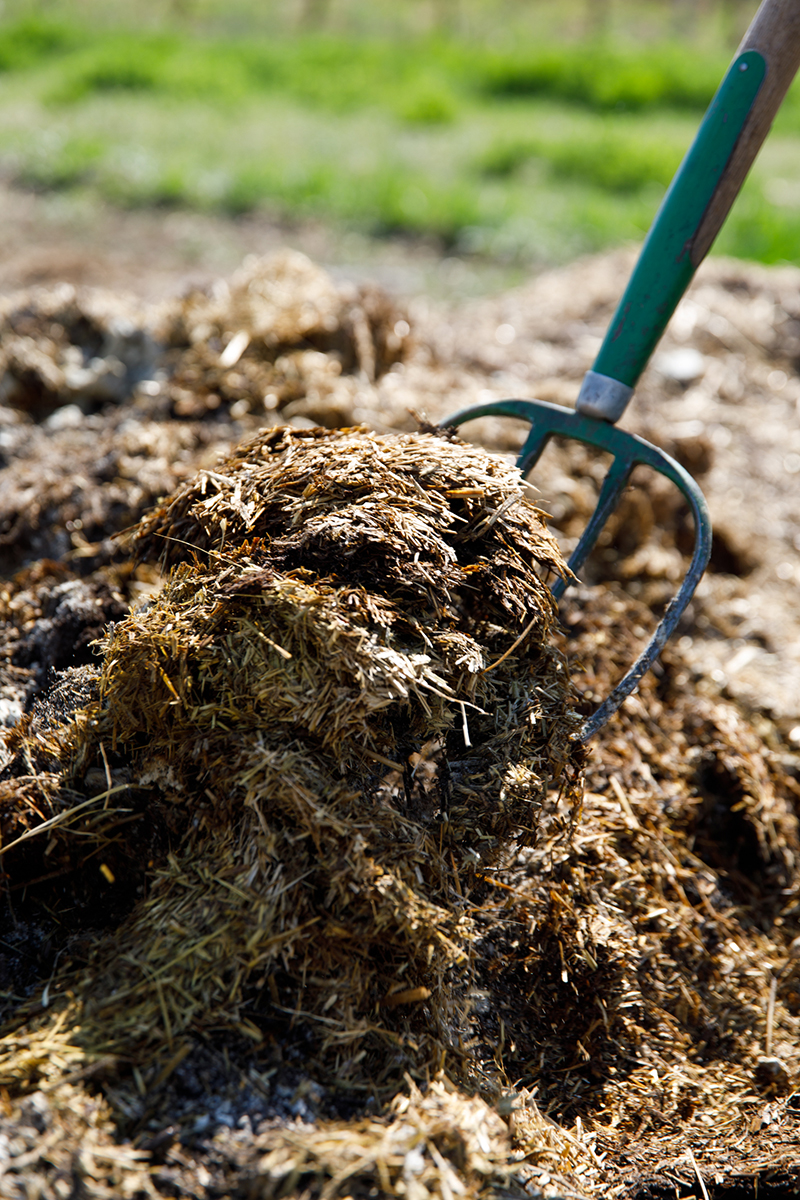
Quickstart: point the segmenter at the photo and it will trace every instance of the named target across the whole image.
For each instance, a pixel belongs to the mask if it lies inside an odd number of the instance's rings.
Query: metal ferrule
[[[602,419],[614,424],[623,413],[633,394],[633,388],[608,376],[589,370],[584,378],[576,404],[576,410],[582,414]]]

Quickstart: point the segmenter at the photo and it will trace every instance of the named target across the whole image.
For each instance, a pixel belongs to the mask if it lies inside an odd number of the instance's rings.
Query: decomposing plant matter
[[[408,352],[409,337],[395,333],[402,313],[376,286],[341,287],[302,254],[286,250],[267,258],[250,258],[230,280],[148,309],[113,292],[77,290],[69,285],[29,289],[0,299],[0,463],[4,472],[0,500],[0,573],[39,559],[72,555],[99,563],[113,553],[112,534],[136,522],[154,502],[261,424],[266,415],[333,426],[351,423],[358,408],[372,422],[372,389]],[[390,426],[408,426],[406,403],[392,404],[387,396],[383,404]]]
[[[112,936],[99,942],[66,1002],[59,975],[51,988],[71,1010],[72,1037],[88,1056],[113,1054],[131,1060],[151,1083],[197,1031],[227,1028],[259,1041],[292,1013],[316,1033],[318,1055],[336,1062],[340,1080],[394,1075],[403,1063],[455,1054],[470,1010],[476,925],[464,892],[476,870],[506,859],[515,844],[534,842],[542,815],[561,794],[575,807],[582,756],[566,663],[550,641],[555,609],[543,575],[565,569],[554,541],[523,492],[518,473],[503,461],[455,440],[427,433],[380,437],[366,432],[277,429],[261,435],[181,489],[139,527],[136,553],[175,563],[160,594],[116,624],[104,643],[95,699],[48,738],[61,744],[71,792],[47,799],[55,811],[40,849],[80,873],[96,855],[111,878],[124,869],[125,823],[138,812],[172,847],[147,874],[147,892]],[[31,873],[31,831],[26,818],[18,862]],[[74,803],[105,763],[107,788]],[[27,758],[32,719],[19,725],[12,743]],[[12,1083],[17,1051],[0,1061],[2,1080]],[[6,868],[15,884],[14,845],[7,847]],[[387,1067],[386,1041],[397,1051]]]
[[[385,372],[398,311],[371,309],[295,257],[248,266],[231,281],[147,315],[159,364],[125,399],[101,398],[88,376],[56,376],[82,346],[141,370],[121,341],[94,346],[94,326],[45,293],[9,300],[0,347],[54,361],[51,392],[4,359],[2,530],[6,579],[0,586],[0,864],[5,903],[0,948],[0,1189],[17,1200],[55,1200],[77,1187],[86,1197],[244,1195],[448,1197],[695,1194],[796,1193],[800,1146],[800,865],[796,586],[797,272],[707,263],[664,346],[697,348],[702,376],[688,391],[658,360],[642,383],[638,430],[701,470],[718,527],[712,564],[677,639],[589,748],[580,820],[575,821],[575,714],[561,648],[584,711],[607,693],[635,656],[680,568],[681,512],[655,484],[632,489],[587,574],[603,585],[571,590],[557,630],[542,577],[559,563],[513,472],[497,459],[441,436],[378,437],[336,424],[408,429],[410,407],[439,420],[470,399],[531,393],[571,403],[629,269],[623,255],[591,260],[446,318],[414,308],[400,363]],[[593,465],[561,447],[537,467],[535,482],[556,528],[574,538],[594,501]],[[483,421],[476,437],[511,452],[519,431]],[[259,428],[270,415],[327,430]],[[129,539],[114,537],[164,495]],[[517,331],[509,348],[493,337],[501,321]]]

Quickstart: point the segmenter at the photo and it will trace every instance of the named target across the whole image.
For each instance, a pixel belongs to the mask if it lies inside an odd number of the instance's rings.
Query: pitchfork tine
[[[711,526],[705,500],[691,476],[675,460],[637,436],[614,428],[632,396],[635,386],[667,324],[726,217],[800,63],[800,3],[796,0],[764,0],[743,40],[664,199],[591,370],[585,376],[574,412],[542,401],[507,400],[463,410],[443,423],[453,427],[476,417],[506,415],[528,420],[531,429],[517,464],[527,474],[552,436],[574,439],[610,453],[613,459],[591,518],[568,564],[574,573],[583,564],[618,501],[636,464],[645,464],[669,478],[688,500],[695,524],[695,546],[689,570],[645,650],[579,732],[585,742],[617,710],[655,660],[689,602],[707,564],[711,547]],[[569,582],[559,579],[552,590],[559,599]]]

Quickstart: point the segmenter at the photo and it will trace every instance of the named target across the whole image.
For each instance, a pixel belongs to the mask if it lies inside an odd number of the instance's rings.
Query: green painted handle
[[[621,301],[592,370],[587,373],[576,406],[582,414],[614,422],[622,415],[637,381],[674,310],[724,222],[800,63],[800,0],[763,0],[715,97],[693,143],[660,208],[630,282]]]
[[[696,269],[690,248],[725,170],[765,75],[766,65],[758,51],[747,51],[734,60],[714,97],[697,134],[664,199],[645,242],[642,252],[593,366],[593,371],[632,388],[641,374]]]

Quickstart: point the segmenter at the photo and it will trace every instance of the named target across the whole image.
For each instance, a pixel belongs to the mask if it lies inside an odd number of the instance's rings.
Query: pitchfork
[[[667,324],[725,220],[800,63],[800,0],[764,0],[743,40],[662,203],[594,363],[583,381],[574,411],[541,400],[504,400],[463,409],[442,423],[451,428],[477,418],[499,415],[522,418],[531,428],[516,464],[527,475],[552,437],[573,439],[611,454],[613,460],[603,482],[594,511],[568,563],[573,572],[580,570],[637,465],[647,465],[666,477],[685,495],[694,519],[695,544],[689,569],[644,651],[584,725],[579,736],[585,742],[613,715],[650,667],[674,631],[703,574],[711,553],[711,524],[705,500],[692,476],[665,452],[636,435],[614,427],[630,401],[635,386]],[[560,599],[569,583],[559,579],[551,590]]]

